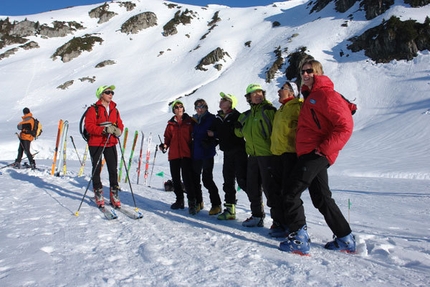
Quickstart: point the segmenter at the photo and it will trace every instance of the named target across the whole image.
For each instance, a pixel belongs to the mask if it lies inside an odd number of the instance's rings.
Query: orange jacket
[[[34,126],[34,119],[31,112],[22,116],[22,121],[17,125],[17,129],[21,131],[19,136],[21,140],[24,140],[33,141],[34,138],[30,133]]]

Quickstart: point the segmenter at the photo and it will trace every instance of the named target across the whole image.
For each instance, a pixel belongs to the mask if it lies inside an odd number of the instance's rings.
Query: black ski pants
[[[271,178],[269,191],[270,193],[270,199],[272,206],[270,210],[272,219],[277,222],[283,225],[287,225],[284,219],[284,213],[283,198],[284,194],[283,191],[286,187],[287,178],[290,176],[293,169],[297,162],[297,153],[284,153],[281,155],[275,155],[271,157],[272,162],[269,170],[271,174],[272,178]]]
[[[296,231],[306,224],[303,202],[300,195],[308,188],[313,205],[317,208],[324,217],[326,222],[336,237],[343,237],[351,233],[350,226],[332,197],[328,184],[328,175],[327,170],[329,166],[327,159],[312,152],[299,157],[298,161],[286,183],[284,193],[284,199],[285,219],[288,224],[290,232]]]
[[[170,170],[174,187],[174,192],[176,196],[177,201],[184,201],[184,193],[182,188],[181,179],[182,174],[182,178],[187,194],[187,198],[192,201],[196,199],[194,189],[192,182],[192,162],[191,158],[179,158],[177,159],[169,160]]]
[[[269,167],[271,163],[271,156],[248,156],[247,175],[247,187],[246,192],[250,201],[250,205],[252,216],[257,217],[265,217],[263,202],[263,197],[262,195],[264,191],[267,200],[267,204],[270,208],[272,206],[271,201],[269,197],[269,192],[271,176],[269,171]]]
[[[201,183],[202,181],[205,188],[208,189],[210,200],[212,206],[217,205],[221,205],[221,200],[219,194],[218,188],[215,183],[213,179],[214,157],[206,159],[200,160],[193,160],[193,184],[196,196],[196,202],[199,203],[203,202]]]
[[[20,140],[20,144],[18,150],[18,154],[16,159],[15,162],[21,162],[23,155],[24,151],[31,165],[35,163],[32,155],[30,149],[31,142],[32,141],[19,139]]]
[[[119,187],[118,180],[118,174],[117,170],[118,160],[118,156],[116,146],[107,147],[103,150],[103,146],[90,146],[89,149],[91,157],[92,165],[92,169],[93,179],[92,177],[93,185],[93,189],[98,189],[102,188],[102,184],[100,176],[101,173],[102,161],[101,153],[103,152],[104,159],[105,159],[109,175],[110,187]]]
[[[238,185],[242,190],[246,192],[247,165],[248,157],[244,148],[239,148],[223,152],[223,165],[222,172],[224,181],[223,185],[223,189],[225,193],[225,202],[231,204],[236,204],[236,196],[235,179]]]

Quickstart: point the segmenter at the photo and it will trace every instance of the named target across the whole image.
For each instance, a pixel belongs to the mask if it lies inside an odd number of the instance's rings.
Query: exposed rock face
[[[27,20],[10,22],[8,17],[4,20],[0,20],[0,49],[8,45],[17,44],[22,44],[28,41],[27,37],[31,36],[54,37],[63,37],[76,31],[80,29],[85,29],[82,25],[76,22],[72,21],[68,22],[60,21],[54,21],[52,28],[46,24],[40,25],[40,23]]]
[[[224,59],[225,54],[226,55],[230,57],[227,52],[224,52],[223,49],[222,49],[218,47],[219,48],[217,48],[211,52],[201,60],[199,64],[194,68],[198,70],[206,71],[207,69],[202,66],[205,66],[217,63],[219,60]]]
[[[266,83],[270,83],[271,81],[275,76],[276,72],[280,70],[280,69],[284,63],[284,60],[282,54],[281,47],[279,47],[274,51],[276,58],[276,60],[275,61],[270,68],[266,73]]]
[[[64,63],[68,62],[79,56],[83,51],[91,51],[95,43],[98,42],[102,45],[103,39],[99,37],[86,34],[82,37],[75,37],[65,44],[57,49],[55,53],[51,57],[54,61],[59,56]]]
[[[418,51],[430,49],[430,19],[428,16],[423,24],[418,23],[414,20],[401,21],[398,17],[393,16],[387,21],[385,21],[380,25],[365,31],[362,35],[349,39],[352,43],[347,48],[354,52],[364,50],[366,56],[378,63],[387,63],[394,59],[401,60],[411,60],[416,56]]]
[[[112,65],[116,64],[116,62],[112,60],[106,60],[96,65],[95,68],[100,68],[104,67],[108,65]]]
[[[147,28],[158,25],[157,24],[157,17],[155,13],[151,12],[143,12],[143,13],[135,15],[122,24],[121,28],[121,32],[123,33],[130,34],[136,34],[140,31]]]
[[[98,23],[101,24],[107,22],[117,14],[111,11],[109,11],[109,4],[105,3],[104,4],[100,6],[95,8],[89,12],[89,16],[92,18],[97,18],[99,19]]]
[[[186,9],[184,12],[178,11],[175,14],[173,19],[172,19],[167,23],[163,26],[163,36],[167,37],[168,36],[173,35],[178,33],[177,29],[177,25],[181,24],[185,25],[191,23],[191,19],[193,18],[193,11]]]

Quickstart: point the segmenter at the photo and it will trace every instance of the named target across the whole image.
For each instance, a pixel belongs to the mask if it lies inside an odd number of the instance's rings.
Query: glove
[[[104,133],[107,134],[111,134],[117,137],[120,137],[122,133],[120,129],[117,127],[113,125],[109,126],[104,129]]]
[[[164,154],[166,151],[165,144],[163,143],[162,142],[159,146],[159,148]]]
[[[234,128],[241,129],[243,126],[241,122],[237,121],[234,123]]]

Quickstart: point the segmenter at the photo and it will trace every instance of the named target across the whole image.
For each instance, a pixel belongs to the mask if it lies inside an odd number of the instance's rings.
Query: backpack
[[[351,114],[354,115],[356,113],[357,109],[357,105],[354,103],[353,103],[346,98],[341,94],[340,94],[342,98],[346,101],[348,106],[351,111]]]
[[[86,114],[91,107],[94,107],[96,115],[96,119],[100,118],[99,117],[98,107],[96,103],[94,103],[86,109],[86,110],[81,117],[79,125],[79,130],[82,137],[86,142],[88,142],[90,135],[86,129],[85,128],[85,120]],[[114,108],[117,112],[117,118],[118,116],[118,109]]]
[[[42,125],[38,120],[38,119],[33,118],[34,122],[33,129],[28,133],[31,134],[34,138],[35,140],[40,136],[43,131],[42,129]]]
[[[92,105],[88,107],[81,117],[79,125],[79,130],[82,137],[86,142],[88,142],[90,135],[86,129],[85,128],[84,122],[86,115],[86,114],[91,107],[94,107],[95,109],[96,114],[96,118],[100,117],[99,116],[98,111],[98,107],[96,104],[92,104]]]

